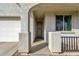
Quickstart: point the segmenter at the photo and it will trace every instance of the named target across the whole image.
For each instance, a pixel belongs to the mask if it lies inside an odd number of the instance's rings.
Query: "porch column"
[[[26,10],[22,8],[21,7],[20,13],[21,11],[21,32],[19,34],[19,52],[27,52],[28,53],[30,49],[30,45],[29,42],[30,44],[29,39],[30,41],[29,36],[30,32],[28,30],[28,10]]]
[[[18,49],[20,53],[26,53],[24,52],[29,53],[31,45],[30,36],[31,32],[30,34],[30,27],[29,20],[30,22],[29,17],[29,13],[28,15],[30,8],[33,8],[31,7],[35,5],[36,4],[27,3],[25,4],[20,4],[21,6],[20,10],[21,20],[21,32],[19,34],[19,49]]]

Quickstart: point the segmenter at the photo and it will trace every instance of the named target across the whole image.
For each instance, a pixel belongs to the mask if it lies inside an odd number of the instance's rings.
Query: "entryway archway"
[[[30,37],[31,41],[31,46],[30,53],[34,53],[46,47],[47,50],[47,43],[45,42],[44,35],[44,14],[40,14],[35,8],[36,8],[40,7],[38,6],[42,4],[40,4],[38,5],[37,5],[30,10],[30,22],[29,20],[30,24],[30,28],[31,36],[30,35],[31,39]]]
[[[41,12],[41,13],[38,11],[36,10],[38,9],[40,5],[44,5],[42,4],[38,4],[34,6],[29,10],[29,29],[30,27],[31,37],[30,35],[31,39],[31,43],[38,41],[40,41],[40,39],[46,41],[45,38],[44,27],[45,23],[44,25],[44,20],[45,16],[44,18],[44,13]]]

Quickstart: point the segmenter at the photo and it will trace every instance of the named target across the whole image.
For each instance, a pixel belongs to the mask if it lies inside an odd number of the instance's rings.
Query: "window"
[[[63,29],[63,16],[56,16],[56,30],[58,31],[62,31]]]
[[[67,15],[68,16],[61,16],[57,15],[56,18],[56,31],[71,31],[71,25],[72,27],[71,22],[71,16]]]

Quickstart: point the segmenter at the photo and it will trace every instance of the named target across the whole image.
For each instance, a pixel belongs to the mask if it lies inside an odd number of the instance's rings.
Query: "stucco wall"
[[[54,14],[47,14],[45,15],[44,26],[44,39],[47,43],[48,41],[48,32],[56,31],[55,30],[55,18]]]
[[[78,34],[79,34],[79,13],[74,13],[72,16],[72,31],[73,31]]]
[[[56,27],[55,26],[55,22],[56,24],[55,19],[56,21],[55,16],[52,12],[52,15],[51,13],[47,13],[45,16],[44,25],[44,38],[47,43],[48,39],[48,32],[54,32]],[[72,16],[72,32],[76,32],[74,33],[79,34],[79,13],[73,13]],[[64,13],[64,15],[65,15],[65,14]]]
[[[34,16],[32,12],[30,15],[30,28],[31,38],[31,42],[32,44],[35,38],[35,31],[36,33],[35,28],[36,30],[35,25],[36,25],[35,22]]]
[[[0,3],[0,16],[20,16],[20,9],[16,3]]]
[[[20,31],[20,20],[17,18],[11,18],[7,17],[6,19],[6,17],[2,18],[4,17],[0,18],[0,42],[14,42],[19,41],[19,37],[18,34]]]

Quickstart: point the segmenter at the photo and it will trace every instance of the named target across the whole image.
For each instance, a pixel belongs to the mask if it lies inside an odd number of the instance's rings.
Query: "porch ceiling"
[[[34,11],[34,12],[37,17],[41,17],[46,13],[53,13],[58,14],[62,13],[69,14],[70,13],[71,14],[76,12],[79,11],[79,4],[77,3],[69,3],[71,4],[67,3],[50,3],[46,4],[47,3],[43,4],[40,4],[36,6],[31,10]]]

